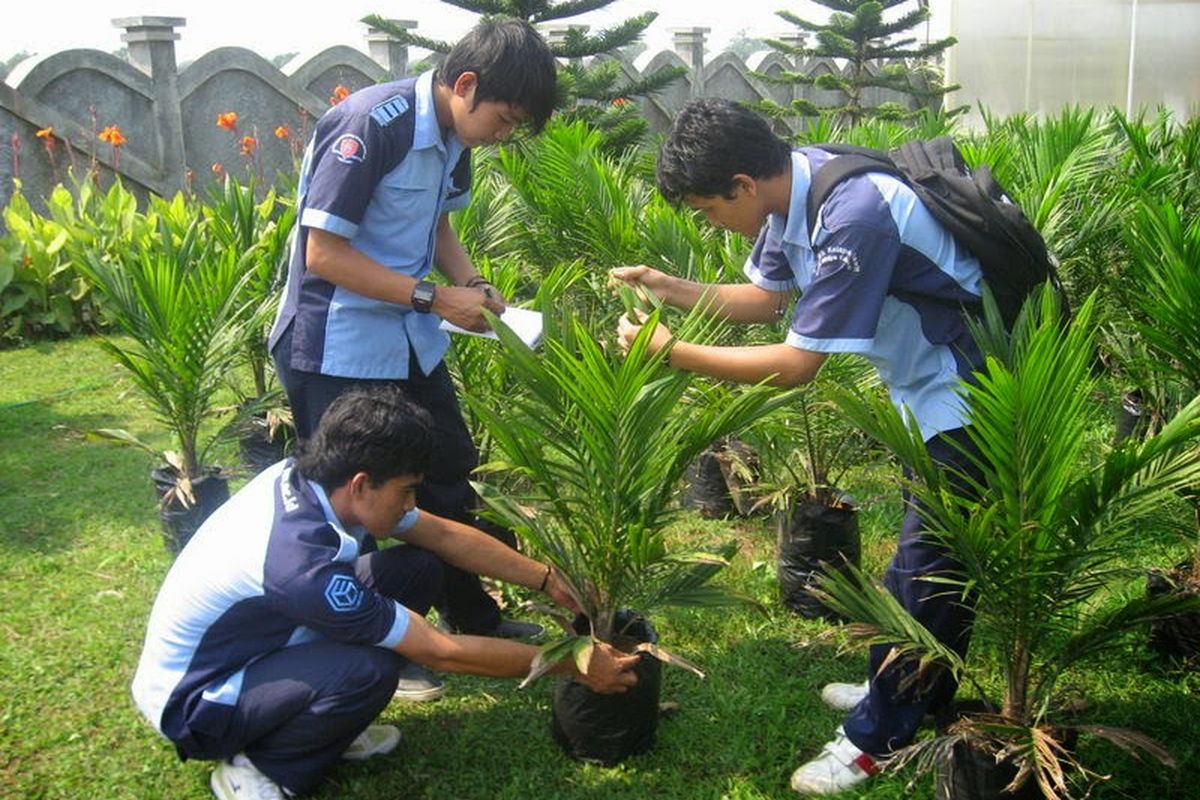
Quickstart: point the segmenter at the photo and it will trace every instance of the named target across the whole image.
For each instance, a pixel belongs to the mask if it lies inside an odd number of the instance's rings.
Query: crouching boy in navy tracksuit
[[[570,595],[554,571],[475,529],[415,508],[416,488],[435,457],[436,435],[432,418],[391,386],[354,389],[335,400],[297,457],[283,461],[257,476],[204,523],[173,564],[154,603],[132,691],[140,711],[184,758],[217,760],[210,784],[218,800],[274,800],[311,791],[339,759],[360,760],[395,749],[401,734],[395,726],[371,724],[393,697],[402,668],[411,661],[447,671],[496,676],[526,675],[538,648],[498,638],[446,634],[423,619],[440,586],[442,562],[545,592],[554,601],[574,610]],[[622,691],[637,680],[629,669],[638,659],[600,646],[586,675],[578,675],[570,658],[555,668],[602,692]],[[396,536],[405,544],[364,553],[364,541]]]

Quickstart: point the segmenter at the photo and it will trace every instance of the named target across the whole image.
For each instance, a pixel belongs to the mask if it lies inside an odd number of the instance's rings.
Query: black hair
[[[677,115],[660,149],[656,174],[659,191],[670,203],[679,204],[685,196],[711,197],[720,196],[733,199],[733,175],[744,174],[757,180],[776,176],[784,172],[790,162],[791,146],[775,134],[762,116],[734,102],[716,98],[704,98],[690,101]]]
[[[342,485],[359,472],[367,473],[373,487],[399,476],[424,474],[432,461],[434,438],[433,419],[427,411],[406,398],[402,390],[391,384],[375,384],[351,390],[338,397],[324,413],[313,436],[300,445],[295,460],[296,468],[304,475],[330,491]]]
[[[485,100],[510,104],[528,113],[533,132],[540,132],[553,110],[556,98],[556,61],[548,45],[538,32],[524,20],[512,18],[485,18],[461,39],[449,52],[436,75],[441,84],[452,87],[464,72],[474,72],[478,82],[474,97],[475,105]]]

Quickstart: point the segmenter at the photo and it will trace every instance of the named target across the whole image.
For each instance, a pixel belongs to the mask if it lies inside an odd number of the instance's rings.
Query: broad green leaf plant
[[[489,398],[466,397],[494,439],[497,456],[484,470],[520,479],[512,494],[499,492],[490,482],[477,485],[481,496],[499,520],[517,532],[564,580],[590,625],[580,636],[564,618],[565,638],[546,646],[526,681],[532,680],[570,653],[584,663],[595,641],[614,642],[619,637],[618,612],[626,608],[643,615],[663,606],[705,606],[737,602],[731,594],[708,583],[736,551],[733,542],[707,551],[681,552],[669,548],[663,530],[679,512],[675,497],[685,469],[705,447],[722,436],[744,429],[760,416],[788,400],[788,394],[762,385],[735,392],[667,366],[667,348],[651,354],[647,342],[661,311],[655,310],[626,355],[600,342],[578,320],[570,319],[561,337],[547,338],[540,354],[529,349],[499,322],[496,326],[511,373],[522,388],[502,405]],[[696,314],[680,325],[681,336],[700,335],[705,322]],[[653,646],[645,647],[668,663],[683,663]]]
[[[1013,757],[1019,768],[1018,782],[1034,778],[1047,798],[1069,797],[1068,772],[1094,778],[1062,744],[1052,702],[1057,681],[1072,667],[1110,651],[1131,627],[1197,606],[1197,598],[1151,597],[1133,587],[1142,579],[1140,571],[1120,569],[1130,541],[1176,490],[1200,479],[1197,439],[1200,434],[1200,397],[1183,407],[1155,436],[1105,451],[1089,433],[1089,399],[1096,379],[1093,372],[1095,296],[1083,303],[1069,326],[1062,326],[1054,293],[1049,291],[1027,305],[1009,338],[993,305],[975,335],[986,355],[986,366],[962,390],[971,410],[970,437],[978,449],[982,479],[974,486],[979,500],[968,500],[950,491],[951,477],[933,465],[918,429],[884,400],[834,390],[837,401],[856,423],[895,453],[913,473],[905,484],[922,505],[929,528],[962,567],[958,573],[936,577],[945,589],[975,606],[974,638],[967,658],[960,658],[905,612],[882,584],[861,574],[848,577],[835,573],[824,580],[822,600],[854,621],[857,637],[869,643],[893,643],[899,656],[915,659],[921,666],[950,670],[959,681],[976,688],[1001,683],[1004,697],[993,713],[970,716],[950,729],[951,735],[916,744],[898,762],[913,758],[924,768],[956,741],[968,741],[994,754]],[[1077,725],[1078,730],[1142,749],[1170,763],[1169,756],[1146,736],[1096,725]]]

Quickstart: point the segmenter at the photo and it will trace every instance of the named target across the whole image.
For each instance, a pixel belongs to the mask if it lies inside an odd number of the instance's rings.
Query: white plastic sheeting
[[[983,105],[996,114],[1006,115],[1022,111],[1053,114],[1068,104],[1111,106],[1130,113],[1166,105],[1180,117],[1200,115],[1200,0],[949,0],[949,29],[960,42],[947,52],[947,80],[963,87],[949,99],[953,105]],[[974,108],[967,122],[979,122],[978,108]]]

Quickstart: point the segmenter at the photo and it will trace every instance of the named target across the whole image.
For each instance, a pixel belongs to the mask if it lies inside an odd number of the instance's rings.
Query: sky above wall
[[[366,50],[365,26],[358,20],[373,12],[387,17],[418,20],[420,33],[452,42],[471,25],[474,15],[435,0],[338,0],[314,3],[231,0],[113,0],[44,0],[40,2],[9,2],[0,20],[0,61],[24,51],[42,55],[78,47],[112,51],[122,47],[121,31],[112,25],[113,18],[140,16],[184,17],[188,23],[178,31],[177,53],[181,61],[189,61],[218,46],[248,47],[266,58],[292,52],[311,53],[339,43]],[[618,0],[611,7],[567,20],[603,28],[647,10],[658,10],[660,15],[644,35],[648,45],[655,51],[670,48],[671,27],[710,27],[709,49],[718,51],[741,30],[751,37],[775,36],[795,29],[773,13],[784,8],[808,19],[825,20],[828,10],[802,0]],[[939,6],[948,6],[950,0],[931,0],[935,15],[940,17]],[[298,16],[301,5],[314,10]],[[935,19],[934,36],[941,19]]]

